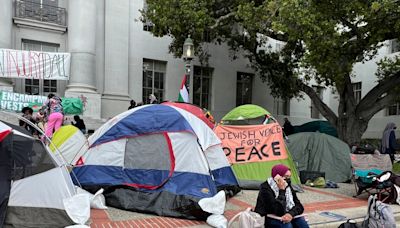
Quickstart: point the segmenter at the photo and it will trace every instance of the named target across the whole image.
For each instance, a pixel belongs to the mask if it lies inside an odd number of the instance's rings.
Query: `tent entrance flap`
[[[175,165],[175,160],[170,138],[166,132],[161,134],[153,134],[130,138],[127,140],[127,144],[125,150],[124,164],[126,179],[126,185],[133,187],[149,189],[156,189],[164,185],[173,174]]]

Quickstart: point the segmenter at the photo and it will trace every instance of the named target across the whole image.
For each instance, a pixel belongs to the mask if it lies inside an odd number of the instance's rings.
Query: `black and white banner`
[[[34,79],[63,80],[69,80],[70,70],[70,65],[71,53],[44,52],[28,51],[8,49],[0,49],[0,78],[11,78]]]

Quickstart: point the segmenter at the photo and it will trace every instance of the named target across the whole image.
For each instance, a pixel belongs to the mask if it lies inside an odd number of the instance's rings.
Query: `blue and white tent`
[[[84,188],[94,191],[101,187],[106,188],[105,194],[108,205],[128,210],[151,213],[165,216],[182,217],[190,219],[205,219],[208,215],[201,210],[197,203],[200,199],[213,196],[221,189],[230,190],[235,193],[238,191],[238,183],[222,149],[220,140],[204,122],[191,113],[176,107],[161,105],[146,105],[124,112],[110,120],[95,132],[89,139],[89,149],[82,158],[83,165],[75,167],[74,171],[80,183]]]

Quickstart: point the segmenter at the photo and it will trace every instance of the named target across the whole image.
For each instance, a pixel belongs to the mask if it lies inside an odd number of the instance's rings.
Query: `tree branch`
[[[329,122],[335,126],[337,126],[337,122],[338,118],[336,114],[324,103],[318,95],[313,88],[307,85],[303,82],[300,80],[298,80],[297,83],[299,84],[300,90],[306,93],[310,98],[317,108],[321,113]]]
[[[267,29],[269,30],[265,31],[264,35],[266,35],[266,36],[274,39],[277,40],[284,42],[288,42],[289,39],[287,34],[281,32],[277,32],[271,29]]]
[[[395,100],[396,96],[396,94],[392,93],[380,98],[371,105],[369,109],[363,110],[359,113],[359,117],[365,120],[368,120],[372,118],[375,114],[389,105]]]
[[[388,102],[384,105],[389,105],[393,100],[382,99],[382,95],[385,93],[389,92],[400,84],[400,71],[398,71],[392,76],[382,81],[381,81],[364,96],[357,106],[356,111],[356,112],[360,114],[358,115],[363,118],[367,118],[370,114],[371,113],[373,113],[376,108],[374,107],[377,102]],[[384,98],[388,97],[389,96],[385,96]]]
[[[357,36],[358,39],[362,38],[360,36],[360,34],[357,26],[351,23],[344,18],[342,17],[339,18],[339,19],[343,24],[351,29],[350,33],[352,37],[353,36]]]
[[[234,16],[235,16],[236,12],[233,11],[225,15],[221,16],[220,17],[216,19],[214,24],[210,26],[210,29],[214,29],[218,27],[222,21]]]

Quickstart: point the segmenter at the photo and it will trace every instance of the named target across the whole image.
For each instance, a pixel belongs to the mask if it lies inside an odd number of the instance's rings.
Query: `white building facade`
[[[0,88],[20,93],[45,95],[51,92],[68,97],[83,97],[86,102],[84,116],[95,119],[108,118],[127,110],[131,98],[138,102],[148,103],[148,94],[155,94],[159,100],[177,100],[179,89],[185,69],[185,61],[173,57],[167,50],[171,41],[170,37],[156,38],[148,31],[151,25],[142,23],[139,19],[141,15],[139,11],[144,5],[143,0],[3,0],[0,10],[0,47],[9,49],[71,53],[70,80],[64,81],[29,79],[14,79],[10,80],[0,79]],[[295,124],[301,124],[316,118],[322,118],[312,106],[310,99],[285,101],[273,98],[268,87],[254,73],[247,60],[242,58],[231,60],[228,47],[224,45],[218,46],[210,44],[206,47],[211,55],[208,67],[203,67],[197,60],[193,61],[189,89],[191,101],[195,104],[210,110],[217,120],[237,105],[251,103],[259,105],[267,109],[281,120],[286,116]],[[379,138],[387,122],[391,121],[400,125],[400,108],[398,104],[389,110],[384,110],[377,114],[371,122],[364,137]],[[360,83],[356,95],[364,96],[376,83],[375,70],[377,65],[372,61],[366,64],[356,65],[354,82]],[[321,90],[321,98],[337,112],[337,97],[331,90]],[[396,50],[389,46],[379,56],[385,56]]]

